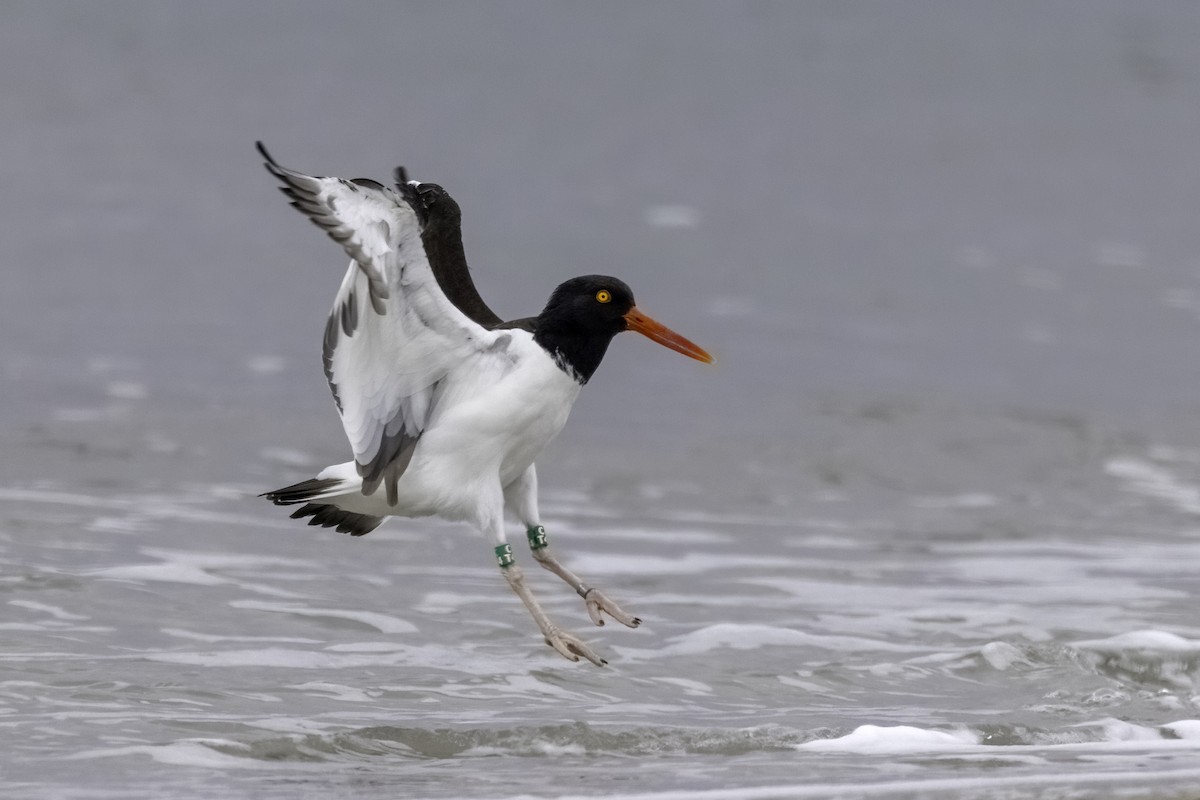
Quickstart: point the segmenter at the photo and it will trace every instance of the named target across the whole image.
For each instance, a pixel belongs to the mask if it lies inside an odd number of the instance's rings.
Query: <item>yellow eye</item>
[[[607,303],[611,301],[611,293],[607,290],[600,290],[595,296],[597,301],[601,303]]]

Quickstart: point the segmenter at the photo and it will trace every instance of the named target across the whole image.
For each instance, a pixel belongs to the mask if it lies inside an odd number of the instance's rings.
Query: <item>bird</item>
[[[572,662],[582,658],[600,667],[608,663],[580,638],[555,624],[532,594],[506,537],[506,511],[522,523],[534,561],[563,580],[582,597],[589,620],[602,627],[605,615],[633,629],[642,622],[570,570],[553,554],[539,510],[535,459],[563,427],[580,390],[592,379],[615,335],[631,330],[692,359],[713,364],[711,354],[639,310],[629,285],[611,276],[585,275],[561,282],[538,315],[504,321],[486,305],[473,283],[462,246],[460,207],[440,185],[409,180],[404,167],[395,168],[395,189],[373,180],[310,176],[279,165],[260,140],[256,145],[267,169],[294,206],[333,239],[351,259],[325,325],[322,346],[323,369],[354,458],[326,468],[310,479],[259,495],[280,506],[299,506],[290,517],[359,537],[369,533],[390,517],[433,517],[469,523],[490,541],[500,572],[531,615],[547,645]]]

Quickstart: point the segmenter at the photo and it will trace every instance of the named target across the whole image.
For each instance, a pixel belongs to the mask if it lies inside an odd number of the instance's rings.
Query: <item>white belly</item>
[[[335,503],[346,510],[375,515],[421,516],[435,515],[450,519],[475,519],[482,498],[497,497],[502,488],[521,476],[547,444],[560,432],[580,391],[580,384],[559,368],[526,331],[513,331],[513,362],[486,375],[469,368],[450,374],[444,381],[428,425],[417,444],[412,459],[398,483],[396,506],[387,506],[383,487],[370,497],[344,495]]]

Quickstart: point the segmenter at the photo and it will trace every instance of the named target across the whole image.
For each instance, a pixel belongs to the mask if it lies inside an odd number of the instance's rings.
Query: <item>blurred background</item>
[[[783,502],[798,482],[827,479],[847,441],[829,427],[931,413],[937,429],[950,409],[1005,417],[1035,414],[1134,433],[1164,430],[1194,442],[1198,373],[1189,367],[1200,326],[1200,226],[1196,226],[1200,59],[1192,52],[1200,16],[1189,2],[558,4],[197,4],[120,3],[15,3],[4,9],[5,135],[0,143],[3,370],[7,476],[40,478],[81,462],[44,440],[88,438],[85,428],[109,428],[113,447],[141,448],[153,436],[159,476],[196,470],[244,480],[261,448],[288,444],[340,461],[344,445],[320,375],[317,351],[323,318],[342,271],[340,254],[281,202],[251,146],[262,137],[283,163],[318,174],[386,178],[395,164],[447,187],[464,207],[466,247],[483,295],[506,317],[535,313],[560,279],[595,271],[631,282],[642,305],[721,356],[715,372],[622,339],[580,404],[555,459],[648,441],[673,469],[702,468],[727,487]],[[937,431],[920,428],[876,469],[906,473]],[[919,468],[953,482],[962,475],[930,458]],[[254,428],[215,446],[218,428]]]
[[[775,496],[814,476],[845,442],[821,438],[838,415],[903,416],[953,408],[1003,415],[1027,411],[1135,432],[1162,428],[1193,441],[1199,379],[1189,366],[1200,327],[1200,226],[1196,225],[1200,59],[1192,53],[1200,16],[1190,3],[1031,3],[405,4],[116,4],[16,3],[4,9],[5,132],[0,149],[3,353],[7,448],[12,478],[61,471],[37,436],[91,413],[123,440],[155,434],[163,472],[206,468],[240,481],[258,451],[287,437],[329,459],[345,450],[316,359],[322,321],[341,274],[341,255],[281,202],[251,146],[262,137],[282,162],[313,173],[386,178],[395,164],[447,187],[464,208],[467,251],[483,295],[508,318],[535,313],[560,279],[595,271],[631,282],[642,305],[721,356],[718,370],[704,370],[623,339],[583,399],[556,457],[650,439],[676,469],[699,463],[747,492],[746,469]],[[214,428],[248,424],[257,432],[210,451]]]
[[[252,147],[261,138],[281,163],[309,173],[388,180],[395,165],[446,187],[463,208],[466,251],[482,295],[505,318],[535,314],[560,280],[597,271],[626,279],[643,309],[713,352],[719,363],[708,369],[634,337],[620,337],[540,467],[544,493],[577,531],[596,513],[628,528],[710,523],[721,548],[761,554],[781,568],[816,531],[851,544],[824,566],[871,596],[874,577],[853,571],[875,553],[913,547],[898,587],[927,585],[937,543],[1058,542],[1065,561],[1017,560],[1000,582],[1019,595],[1025,580],[1053,583],[1108,545],[1113,560],[1069,591],[1098,605],[1058,621],[1047,605],[1025,608],[1027,626],[972,629],[964,641],[1068,642],[1155,628],[1198,637],[1190,563],[1200,497],[1200,6],[1187,1],[767,2],[443,3],[13,2],[0,11],[0,498],[10,501],[0,540],[14,598],[42,577],[141,564],[164,547],[323,559],[332,544],[349,572],[377,567],[330,533],[291,526],[255,495],[349,458],[318,357],[324,319],[346,264],[339,250],[284,202]],[[485,547],[462,530],[416,557],[460,569],[506,603]],[[115,594],[108,624],[120,646],[160,648],[134,616]],[[1133,541],[1157,547],[1112,602],[1103,599]],[[1103,714],[1157,726],[1153,686]],[[1194,714],[1197,646],[1182,664],[1172,715]],[[811,629],[813,585],[798,588],[782,627]],[[110,583],[33,601],[77,613]],[[996,601],[993,571],[963,577],[983,608]],[[740,686],[732,660],[722,678],[686,673],[717,692]],[[1030,702],[1023,724],[1055,728],[1063,718]],[[1060,683],[1073,657],[1029,656]],[[911,700],[934,716],[971,700]],[[647,547],[669,560],[680,552],[669,538]],[[853,728],[832,710],[821,735]],[[594,554],[591,564],[620,577],[623,565]],[[1135,680],[1092,669],[1080,682]],[[1070,707],[1087,720],[1092,686]],[[246,625],[219,594],[204,599]],[[194,620],[197,598],[168,612]],[[381,529],[378,559],[396,549]],[[94,656],[111,645],[71,644]],[[34,694],[12,708],[36,709]]]

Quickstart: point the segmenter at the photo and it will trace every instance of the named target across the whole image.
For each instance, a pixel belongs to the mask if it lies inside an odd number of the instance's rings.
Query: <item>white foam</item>
[[[139,653],[139,657],[149,661],[207,667],[258,667],[323,670],[336,670],[367,667],[429,667],[477,676],[492,676],[512,668],[511,660],[490,658],[475,652],[468,646],[419,645],[397,647],[386,652],[337,652],[332,648],[325,650],[306,650],[272,647],[254,649],[152,652]],[[560,658],[548,650],[547,663],[551,657]]]
[[[239,758],[213,750],[212,744],[231,749],[249,750],[246,745],[229,740],[211,739],[193,739],[162,745],[138,745],[110,748],[100,748],[62,755],[63,760],[87,760],[101,758],[123,757],[131,755],[145,755],[159,763],[176,766],[190,766],[221,769],[238,767],[247,768],[262,767],[261,762],[251,758]]]
[[[177,562],[156,563],[158,564],[130,565],[92,570],[89,574],[104,579],[137,582],[167,582],[207,586],[212,586],[232,583],[233,581],[208,573],[203,566]]]
[[[598,574],[619,575],[639,575],[694,574],[723,569],[733,569],[745,567],[777,567],[787,563],[786,559],[752,556],[689,552],[679,557],[664,557],[645,554],[630,555],[606,553],[582,552],[575,557],[583,570]]]
[[[1099,728],[1102,734],[1102,741],[1111,743],[1118,742],[1150,742],[1159,741],[1164,738],[1162,730],[1134,724],[1113,718],[1107,718],[1101,720],[1085,722],[1072,726],[1079,728]]]
[[[46,621],[39,623],[0,623],[0,630],[7,631],[34,632],[45,632],[52,631],[59,634],[65,631],[70,631],[74,633],[95,632],[110,632],[115,629],[110,626],[82,626],[53,621]],[[29,654],[23,654],[17,658],[23,660],[33,660]],[[12,655],[5,654],[4,659],[13,659]]]
[[[86,616],[70,613],[59,607],[29,600],[9,600],[8,604],[14,606],[36,611],[47,614],[59,621],[82,621],[90,618]]]
[[[146,519],[132,516],[100,516],[88,523],[86,529],[90,532],[121,533],[140,533],[149,530],[152,523]]]
[[[135,508],[135,503],[131,500],[120,498],[110,498],[48,490],[8,488],[0,488],[0,501],[42,503],[93,508],[128,509]]]
[[[379,641],[370,641],[366,642],[348,642],[331,645],[326,649],[330,652],[361,653],[377,653],[394,652],[405,648],[401,645],[393,642]]]
[[[1046,745],[996,745],[984,744],[979,734],[964,729],[946,730],[928,729],[905,725],[891,726],[863,725],[843,737],[810,741],[797,746],[799,750],[854,753],[870,755],[915,753],[944,754],[959,757],[974,755],[989,757],[1025,757],[1059,751],[1099,754],[1113,752],[1168,750],[1193,750],[1200,746],[1200,720],[1181,720],[1156,727],[1139,725],[1112,718],[1107,718],[1078,724],[1074,728],[1095,730],[1094,739]]]
[[[671,643],[655,650],[619,648],[622,655],[633,658],[653,658],[700,654],[724,648],[736,650],[750,650],[768,646],[813,647],[841,652],[884,651],[912,652],[916,648],[894,645],[886,642],[857,637],[820,635],[786,628],[757,624],[717,623],[674,638]]]
[[[905,664],[916,665],[944,665],[951,669],[961,669],[977,667],[981,660],[993,669],[1004,671],[1016,665],[1031,666],[1031,662],[1021,650],[1005,642],[994,641],[976,649],[970,648],[956,651],[932,653],[907,660]]]
[[[581,745],[577,743],[564,744],[554,743],[543,740],[537,740],[530,743],[530,748],[542,755],[553,757],[560,756],[581,756],[586,754],[586,749]]]
[[[369,693],[357,688],[328,682],[315,681],[292,685],[288,688],[296,689],[311,693],[315,693],[327,696],[335,700],[345,702],[370,702],[378,699],[376,693]]]
[[[150,557],[160,558],[165,561],[184,560],[215,569],[266,569],[273,573],[283,566],[308,568],[317,572],[324,572],[324,565],[317,560],[286,557],[271,553],[256,554],[247,552],[233,552],[177,549],[154,547],[142,547],[141,552]]]
[[[1086,640],[1073,643],[1075,648],[1105,652],[1117,653],[1133,651],[1181,654],[1200,654],[1200,640],[1191,640],[1169,632],[1154,630],[1144,630],[1120,634],[1106,639]]]
[[[1164,724],[1160,726],[1182,740],[1200,740],[1200,720],[1189,719]]]
[[[906,725],[894,726],[863,725],[846,735],[838,738],[813,740],[797,746],[800,750],[831,752],[843,752],[865,754],[892,754],[946,752],[971,748],[979,744],[979,736],[964,730],[949,731],[924,729]]]
[[[221,642],[254,642],[261,643],[265,642],[287,644],[320,644],[320,640],[297,637],[241,636],[237,635],[220,635],[206,634],[174,628],[162,629],[162,633],[179,638],[212,643]]]
[[[337,655],[319,651],[299,650],[276,647],[269,648],[195,652],[161,652],[144,654],[144,658],[152,661],[208,667],[265,667],[299,669],[339,669],[352,667],[393,665],[399,663],[400,659],[372,657]]]
[[[723,544],[733,540],[732,536],[713,532],[675,529],[653,529],[636,526],[589,528],[585,533],[566,529],[561,523],[555,526],[554,534],[557,539],[563,533],[562,538],[609,542],[623,540],[646,542],[663,542],[675,547],[687,544],[692,545]]]
[[[581,702],[588,698],[579,692],[573,692],[549,682],[543,680],[532,674],[513,674],[506,676],[507,686],[493,684],[490,688],[501,695],[538,696],[555,697],[565,701]]]
[[[146,547],[140,551],[148,557],[160,559],[159,563],[127,565],[90,570],[87,574],[106,579],[137,582],[168,582],[207,586],[234,585],[247,591],[275,597],[296,598],[297,594],[265,585],[232,579],[213,573],[225,569],[253,569],[277,571],[281,566],[303,566],[312,569],[314,573],[320,571],[315,562],[281,557],[199,552]]]
[[[245,724],[259,730],[283,734],[304,736],[313,735],[321,735],[345,729],[339,724],[319,722],[315,719],[289,716],[276,716],[243,721]],[[361,717],[367,717],[364,713]]]
[[[653,679],[656,681],[680,687],[686,695],[693,696],[707,696],[713,694],[713,688],[708,684],[702,682],[684,678],[672,677],[661,677]]]
[[[440,614],[453,613],[466,606],[477,604],[491,604],[495,602],[495,597],[494,593],[470,595],[457,592],[433,591],[425,594],[419,602],[412,607],[422,614]]]
[[[980,656],[993,668],[1001,671],[1006,670],[1015,665],[1030,665],[1029,661],[1019,649],[1005,642],[990,642],[982,647],[979,652]]]
[[[1131,458],[1114,458],[1105,463],[1105,472],[1124,481],[1128,490],[1141,495],[1164,501],[1181,511],[1191,514],[1200,514],[1200,488],[1184,482],[1169,470],[1141,459]]]
[[[331,608],[311,607],[293,604],[273,603],[251,600],[233,600],[229,605],[234,608],[309,617],[343,619],[371,627],[382,633],[412,633],[418,630],[416,626],[409,622],[400,618],[375,612]]]

